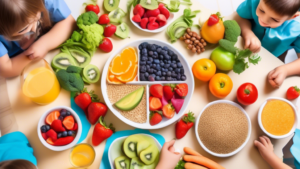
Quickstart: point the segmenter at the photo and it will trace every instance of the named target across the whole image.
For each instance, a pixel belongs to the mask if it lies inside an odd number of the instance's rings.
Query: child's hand
[[[43,41],[38,41],[34,43],[24,52],[25,55],[29,57],[29,59],[33,60],[36,59],[43,59],[45,57],[49,50],[48,51],[47,44],[43,43],[41,42]]]
[[[167,142],[163,145],[162,150],[160,156],[160,160],[157,166],[156,165],[156,169],[174,169],[179,161],[181,157],[181,154],[177,152],[175,152],[175,150],[174,146],[175,140],[174,140]]]
[[[273,145],[268,137],[264,136],[260,136],[262,137],[259,137],[259,141],[255,140],[254,143],[254,144],[258,149],[260,153],[264,160],[268,162],[269,161],[274,158],[278,158],[277,157],[274,153],[273,149]]]
[[[247,32],[249,33],[245,34],[243,38],[244,38],[245,42],[244,48],[247,49],[248,49],[254,53],[258,53],[260,51],[261,47],[261,43],[259,39],[257,37],[253,32]]]
[[[276,88],[280,86],[281,86],[281,85],[287,76],[287,72],[284,66],[285,65],[281,66],[280,66],[276,68],[270,72],[269,72],[268,76],[268,80],[272,87]]]

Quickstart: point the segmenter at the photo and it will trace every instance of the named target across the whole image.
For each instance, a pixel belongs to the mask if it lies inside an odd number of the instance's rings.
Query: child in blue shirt
[[[260,51],[261,45],[270,52],[277,57],[285,57],[287,50],[294,48],[299,58],[300,56],[300,19],[298,11],[300,7],[300,0],[246,0],[238,7],[237,12],[238,14],[237,19],[242,31],[242,36],[245,40],[245,44],[244,48],[249,48],[252,52],[256,53]],[[274,87],[279,87],[287,76],[296,75],[300,75],[300,61],[299,59],[291,63],[278,67],[269,73],[268,78],[269,83]]]
[[[0,5],[0,76],[5,77],[11,77],[18,76],[27,64],[34,60],[42,59],[50,50],[54,49],[68,39],[75,27],[75,21],[71,14],[71,11],[63,0],[1,0]]]

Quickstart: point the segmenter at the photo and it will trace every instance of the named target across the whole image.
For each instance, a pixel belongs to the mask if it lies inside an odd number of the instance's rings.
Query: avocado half
[[[119,109],[125,111],[129,111],[133,109],[138,106],[143,96],[144,92],[144,87],[141,87],[136,90],[130,93],[121,99],[119,101],[115,103],[115,106]]]

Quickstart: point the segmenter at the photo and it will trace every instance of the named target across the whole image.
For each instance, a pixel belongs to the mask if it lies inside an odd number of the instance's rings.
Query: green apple
[[[215,48],[211,54],[211,59],[216,65],[217,69],[224,71],[229,71],[233,69],[233,66],[235,62],[235,55],[232,53],[227,51],[223,48],[219,46],[220,47]]]

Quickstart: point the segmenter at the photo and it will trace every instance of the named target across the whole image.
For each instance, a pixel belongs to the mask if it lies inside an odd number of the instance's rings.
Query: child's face
[[[262,27],[267,27],[274,28],[278,27],[283,24],[286,20],[288,20],[292,18],[292,16],[285,15],[285,16],[280,15],[275,12],[265,4],[263,0],[261,0],[256,10],[256,13],[258,17],[259,23]]]

